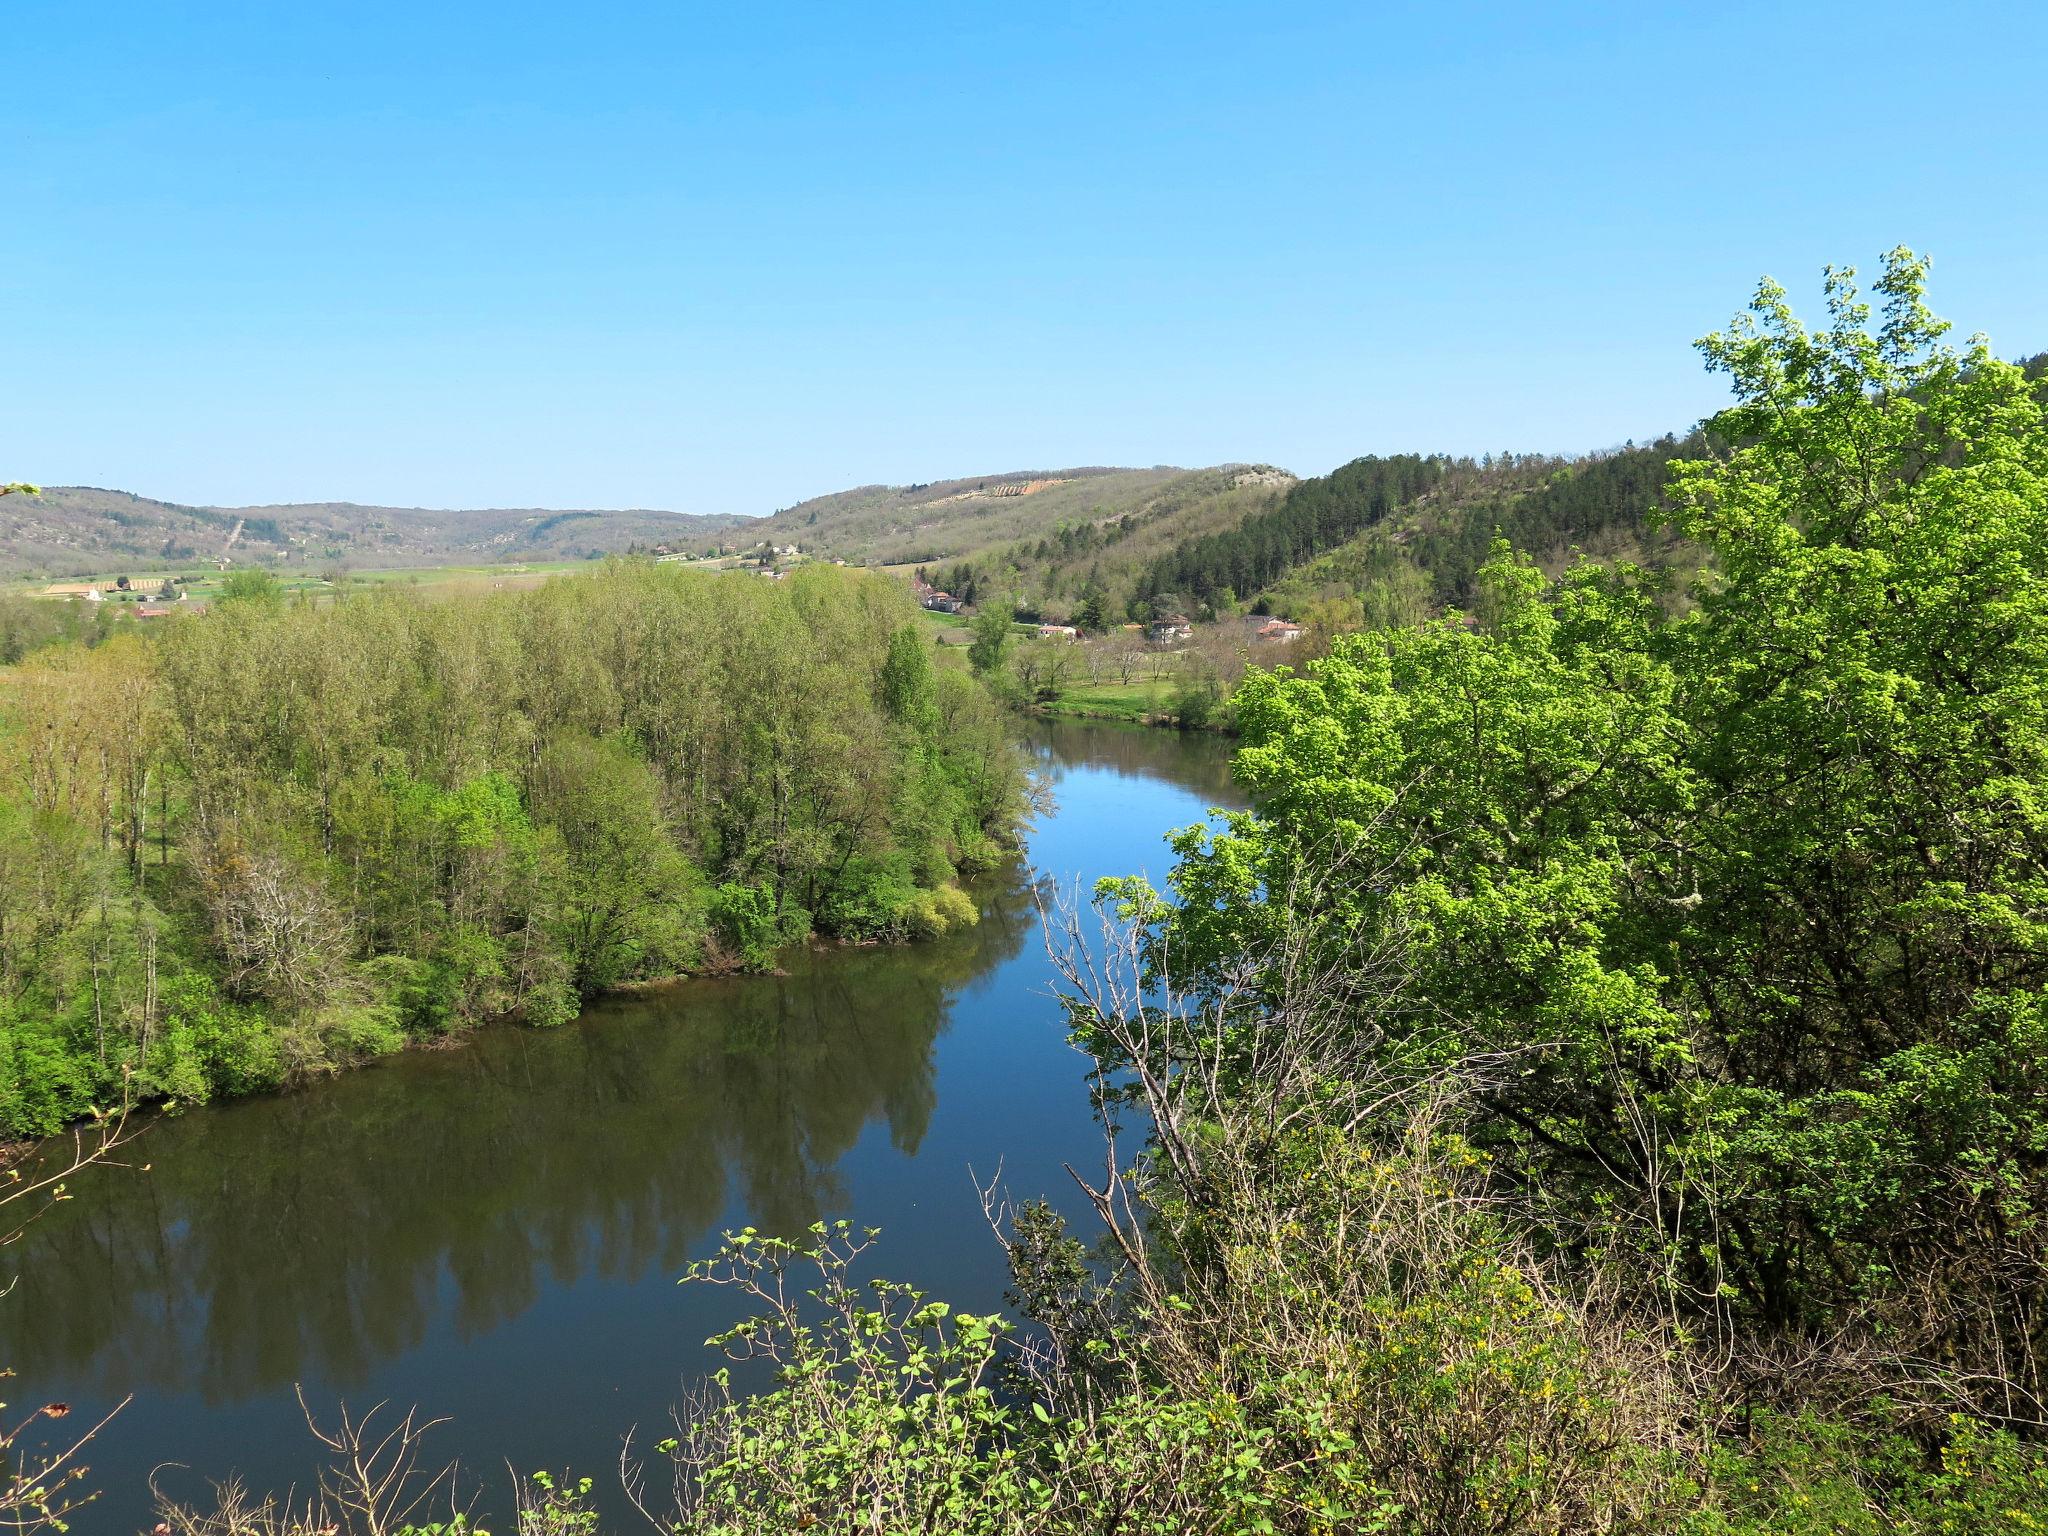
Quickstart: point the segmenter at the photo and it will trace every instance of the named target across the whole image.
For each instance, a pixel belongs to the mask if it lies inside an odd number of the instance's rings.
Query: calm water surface
[[[124,1533],[146,1525],[148,1474],[183,1496],[232,1473],[264,1489],[305,1482],[317,1464],[293,1395],[299,1383],[315,1406],[389,1401],[452,1417],[432,1445],[485,1488],[482,1509],[503,1507],[506,1467],[574,1466],[617,1509],[615,1462],[627,1428],[661,1423],[683,1384],[720,1363],[701,1341],[734,1317],[729,1298],[674,1279],[727,1229],[749,1224],[785,1235],[837,1216],[885,1231],[873,1267],[975,1310],[999,1306],[1005,1271],[973,1184],[998,1172],[1012,1197],[1077,1202],[1061,1163],[1099,1160],[1080,1058],[1065,1042],[1030,894],[1032,882],[1168,869],[1163,834],[1236,799],[1222,742],[1129,728],[1047,723],[1030,738],[1057,800],[1029,837],[1027,864],[990,883],[976,930],[927,946],[797,953],[781,977],[707,979],[601,1004],[559,1031],[488,1030],[453,1050],[399,1057],[301,1093],[196,1111],[152,1126],[135,1150],[152,1171],[95,1170],[0,1263],[19,1283],[0,1305],[0,1361],[18,1372],[9,1401],[70,1400],[75,1424],[134,1393],[90,1459],[103,1497],[76,1528]]]

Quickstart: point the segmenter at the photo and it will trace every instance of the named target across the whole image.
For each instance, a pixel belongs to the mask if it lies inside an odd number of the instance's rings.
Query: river
[[[616,1514],[620,1439],[635,1423],[658,1432],[685,1385],[721,1362],[701,1341],[735,1317],[731,1298],[675,1279],[732,1227],[795,1235],[814,1220],[844,1217],[884,1232],[868,1266],[975,1311],[1001,1305],[1004,1254],[983,1220],[975,1182],[998,1175],[1009,1196],[1079,1204],[1062,1164],[1100,1166],[1101,1140],[1087,1108],[1084,1060],[1066,1043],[1031,894],[1035,879],[1067,885],[1114,873],[1166,873],[1165,833],[1236,799],[1221,741],[1125,727],[1045,721],[1027,737],[1055,797],[1028,836],[1026,860],[983,885],[978,927],[930,945],[798,951],[780,976],[704,979],[605,1000],[559,1030],[485,1029],[453,1049],[407,1053],[297,1093],[201,1109],[155,1121],[129,1151],[133,1169],[94,1169],[0,1261],[0,1277],[19,1276],[0,1306],[0,1361],[18,1373],[3,1395],[14,1404],[68,1400],[75,1426],[134,1394],[87,1457],[102,1498],[75,1522],[79,1532],[146,1530],[149,1475],[187,1499],[232,1473],[256,1488],[304,1487],[319,1465],[294,1390],[318,1410],[390,1402],[449,1417],[427,1444],[436,1460],[460,1460],[480,1510],[502,1512],[513,1466],[591,1475],[601,1507]]]

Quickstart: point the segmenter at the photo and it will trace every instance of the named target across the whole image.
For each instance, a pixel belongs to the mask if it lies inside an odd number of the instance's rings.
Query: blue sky
[[[2032,4],[776,6],[436,4],[10,3],[1,9],[0,473],[195,502],[343,499],[421,505],[632,505],[756,513],[844,485],[1036,467],[1266,460],[1311,474],[1368,451],[1592,448],[1687,425],[1723,399],[1688,347],[1772,273],[1816,310],[1819,268],[1907,243],[1934,254],[1935,307],[2009,356],[2048,347],[2048,7]]]

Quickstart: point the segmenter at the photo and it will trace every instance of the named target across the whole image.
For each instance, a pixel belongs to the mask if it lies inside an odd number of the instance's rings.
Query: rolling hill
[[[1402,622],[1471,601],[1473,576],[1497,533],[1553,569],[1582,552],[1596,559],[1629,558],[1657,566],[1685,567],[1688,555],[1661,525],[1660,502],[1669,460],[1703,451],[1697,435],[1580,456],[1508,455],[1478,460],[1440,455],[1366,456],[1316,478],[1234,483],[1225,471],[1204,471],[1185,477],[1185,496],[1159,496],[1140,514],[1055,531],[932,566],[934,583],[977,603],[1008,595],[1024,616],[1065,619],[1091,606],[1106,619],[1143,619],[1170,613],[1212,618],[1243,607],[1299,619],[1321,602],[1356,600],[1374,622]]]
[[[323,503],[236,507],[187,506],[94,487],[45,487],[40,495],[0,498],[0,574],[61,576],[105,573],[122,565],[179,566],[219,560],[319,569],[336,563],[359,569],[575,559],[661,544],[693,548],[753,519],[721,515],[688,515],[655,510],[497,509],[455,511]]]
[[[323,503],[231,507],[189,506],[93,487],[46,487],[40,496],[0,500],[0,573],[58,576],[106,572],[124,564],[166,566],[219,560],[311,568],[340,563],[358,569],[574,559],[659,545],[688,551],[746,550],[764,542],[799,545],[809,556],[882,566],[972,557],[1022,541],[1064,540],[1071,549],[1078,529],[1150,531],[1150,537],[1130,547],[1155,553],[1179,539],[1228,527],[1282,493],[1294,477],[1268,466],[1227,465],[1205,470],[1088,467],[985,475],[903,486],[866,485],[819,496],[761,518],[635,510],[494,509],[455,511]]]
[[[1103,527],[1125,520],[1192,519],[1207,526],[1195,509],[1231,502],[1220,514],[1224,525],[1292,482],[1293,477],[1268,466],[1227,465],[1195,471],[1163,466],[1146,469],[1091,467],[1015,472],[899,486],[864,486],[799,502],[744,530],[746,537],[796,544],[814,555],[880,564],[928,563],[982,554],[1022,541],[1057,537],[1064,528]]]
[[[653,510],[505,509],[455,511],[318,503],[229,508],[186,506],[93,487],[57,487],[0,501],[0,574],[54,577],[197,565],[220,560],[308,571],[563,561],[658,547],[693,553],[793,544],[814,558],[926,568],[936,582],[978,603],[1008,596],[1023,615],[1067,618],[1094,589],[1110,615],[1140,617],[1169,610],[1211,615],[1244,604],[1300,617],[1315,601],[1384,588],[1404,611],[1467,601],[1471,576],[1496,530],[1552,565],[1577,550],[1669,560],[1671,542],[1654,527],[1665,462],[1698,446],[1668,440],[1583,457],[1511,456],[1482,463],[1439,456],[1368,457],[1307,480],[1265,465],[1230,464],[1197,470],[1088,467],[970,477],[905,486],[862,486],[810,499],[763,518],[685,515]]]

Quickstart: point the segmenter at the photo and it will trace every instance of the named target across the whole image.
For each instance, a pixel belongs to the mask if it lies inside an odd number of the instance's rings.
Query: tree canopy
[[[1415,995],[1381,1048],[1432,1065],[1491,1060],[1483,1139],[1506,1171],[1554,1206],[1558,1243],[1586,1244],[1618,1223],[1668,1258],[1671,1285],[1693,1306],[1787,1338],[1863,1330],[2039,1401],[2048,1328],[2043,1031],[2048,1012],[2048,430],[2027,378],[1977,341],[1953,351],[1923,301],[1925,264],[1902,250],[1887,258],[1874,315],[1845,271],[1828,274],[1829,325],[1809,332],[1769,282],[1737,324],[1699,344],[1738,400],[1712,427],[1725,451],[1675,461],[1669,495],[1680,530],[1710,553],[1693,612],[1666,621],[1658,582],[1639,571],[1585,566],[1552,583],[1501,544],[1483,574],[1475,614],[1345,639],[1301,676],[1283,668],[1249,678],[1238,695],[1242,774],[1258,806],[1221,836],[1186,835],[1171,959],[1180,973],[1208,978],[1306,912],[1332,957],[1393,945],[1415,972]]]
[[[991,700],[961,671],[933,669],[907,594],[894,583],[820,566],[775,583],[622,562],[533,590],[434,601],[396,590],[356,592],[323,606],[287,600],[264,572],[240,573],[216,608],[96,646],[46,646],[0,680],[0,1136],[48,1131],[122,1090],[189,1100],[276,1084],[486,1017],[558,1021],[590,990],[715,965],[767,966],[777,946],[815,931],[860,938],[930,935],[976,915],[955,882],[994,859],[1021,806],[1021,767]]]

